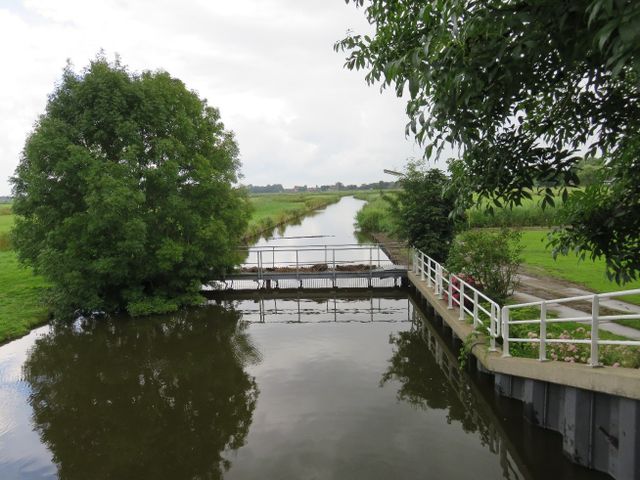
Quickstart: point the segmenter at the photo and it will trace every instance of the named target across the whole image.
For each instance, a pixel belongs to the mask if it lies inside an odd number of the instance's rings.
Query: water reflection
[[[37,340],[24,367],[25,376],[32,389],[29,401],[33,409],[34,426],[52,453],[61,479],[139,478],[180,478],[219,479],[231,465],[225,453],[242,447],[247,435],[259,392],[254,377],[246,373],[246,367],[259,361],[259,355],[238,320],[238,312],[211,307],[168,317],[122,321],[92,322],[79,326],[57,327],[49,334]]]
[[[441,409],[446,411],[447,423],[458,422],[465,432],[477,435],[480,444],[494,454],[499,455],[503,478],[508,479],[533,478],[528,474],[523,474],[523,466],[513,458],[513,454],[497,426],[497,421],[481,402],[470,381],[460,372],[457,360],[436,331],[412,301],[411,308],[412,329],[405,331],[400,331],[390,336],[393,352],[389,365],[380,382],[381,386],[392,380],[400,382],[397,398],[423,410]],[[445,381],[433,381],[444,376]]]
[[[349,292],[337,290],[306,299],[301,291],[268,295],[219,294],[209,307],[174,316],[129,320],[124,319],[55,327],[50,332],[15,345],[22,355],[13,359],[0,349],[0,389],[14,393],[11,397],[0,395],[1,418],[16,420],[0,434],[0,478],[86,479],[197,479],[298,478],[366,480],[396,478],[496,479],[601,478],[563,458],[560,437],[524,423],[521,408],[512,411],[467,373],[461,373],[446,340],[402,290]],[[15,375],[23,363],[24,382]]]
[[[563,456],[560,436],[527,423],[523,418],[521,402],[496,397],[490,378],[477,371],[473,376],[460,368],[452,346],[451,338],[444,338],[442,329],[438,329],[417,305],[411,296],[409,310],[412,328],[389,335],[393,351],[389,364],[380,381],[380,386],[395,382],[399,383],[397,399],[421,410],[427,411],[436,409],[446,411],[447,424],[458,423],[465,432],[477,438],[481,446],[498,457],[502,478],[509,479],[579,478],[583,480],[601,480],[610,477],[599,472],[574,464]]]

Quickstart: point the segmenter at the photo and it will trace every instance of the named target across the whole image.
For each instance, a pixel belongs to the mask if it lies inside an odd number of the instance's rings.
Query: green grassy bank
[[[42,324],[47,321],[48,311],[43,301],[46,296],[47,284],[42,277],[33,275],[31,269],[21,267],[18,263],[16,253],[9,249],[7,244],[1,241],[8,238],[9,231],[13,223],[13,216],[6,213],[9,207],[0,205],[0,343],[22,336],[35,326]]]
[[[335,193],[289,193],[267,194],[255,194],[250,197],[253,210],[247,231],[245,235],[245,241],[249,241],[263,234],[269,235],[276,227],[285,225],[314,211],[336,202],[348,193],[337,192]]]

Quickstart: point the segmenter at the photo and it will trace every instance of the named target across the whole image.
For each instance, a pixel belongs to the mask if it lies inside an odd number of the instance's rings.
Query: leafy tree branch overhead
[[[573,250],[585,255],[606,257],[609,273],[620,283],[638,277],[640,270],[640,167],[640,3],[632,0],[432,0],[353,0],[375,28],[374,36],[351,34],[335,44],[335,50],[347,52],[346,68],[367,70],[366,81],[394,89],[398,96],[408,91],[407,112],[409,119],[407,128],[424,146],[427,158],[450,143],[461,148],[461,157],[451,168],[460,208],[470,204],[474,192],[479,203],[488,199],[497,207],[518,205],[536,189],[542,189],[544,206],[553,204],[555,194],[567,198],[578,193],[553,241],[557,253]],[[606,161],[602,169],[607,184],[577,192],[572,187],[578,186],[577,166],[583,157],[602,156]]]

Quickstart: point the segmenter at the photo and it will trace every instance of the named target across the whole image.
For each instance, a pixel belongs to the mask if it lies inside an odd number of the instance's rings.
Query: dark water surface
[[[495,402],[491,389],[459,373],[454,354],[404,291],[371,292],[356,298],[304,298],[283,294],[277,298],[212,301],[210,306],[175,315],[133,320],[83,321],[70,326],[45,327],[0,348],[0,478],[133,479],[300,479],[437,479],[546,478],[552,471],[556,478],[602,478],[563,459],[558,436],[524,424],[516,402]]]
[[[304,291],[262,298],[254,293],[212,300],[209,306],[172,315],[132,320],[121,318],[38,328],[25,337],[0,347],[0,479],[319,479],[594,479],[607,478],[572,464],[562,456],[560,436],[527,424],[523,419],[521,403],[496,397],[488,379],[461,375],[447,339],[428,322],[405,290],[314,293],[314,298],[304,298]],[[354,243],[353,217],[362,202],[347,197],[318,215],[305,218],[300,225],[286,228],[276,243]],[[331,237],[309,239],[291,238],[318,234]]]

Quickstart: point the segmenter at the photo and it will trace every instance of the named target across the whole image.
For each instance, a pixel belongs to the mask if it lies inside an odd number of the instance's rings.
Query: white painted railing
[[[322,265],[334,271],[342,266],[358,264],[365,265],[370,269],[379,268],[392,265],[392,263],[379,244],[342,244],[330,245],[324,244],[290,245],[273,245],[255,246],[247,248],[247,257],[241,266],[245,268],[257,268],[259,278],[269,269],[282,268],[290,268],[298,272],[310,267]]]
[[[494,301],[464,279],[447,271],[443,266],[419,250],[413,248],[413,272],[426,282],[428,286],[433,289],[438,298],[442,299],[446,295],[449,310],[458,307],[460,321],[466,321],[468,316],[472,319],[474,328],[484,330],[488,333],[490,341],[490,351],[496,351],[496,339],[501,335],[501,326],[499,320],[500,306]]]
[[[546,344],[590,344],[590,350],[588,365],[599,366],[599,346],[607,345],[640,346],[640,341],[630,340],[600,340],[599,324],[616,320],[633,319],[640,319],[640,313],[621,313],[604,315],[600,315],[600,300],[640,294],[640,289],[547,300],[511,305],[500,306],[472,285],[459,276],[449,272],[440,264],[414,247],[412,251],[412,267],[415,274],[420,276],[441,300],[446,295],[449,309],[458,308],[460,321],[466,321],[469,316],[473,320],[473,328],[480,328],[488,333],[490,341],[490,351],[496,351],[496,339],[502,338],[503,357],[510,357],[510,343],[526,343],[539,344],[539,361],[547,361]],[[566,323],[569,322],[583,323],[590,328],[590,338],[549,338],[547,334],[547,325],[551,323]],[[547,314],[549,305],[553,306],[569,302],[589,302],[591,306],[591,313],[576,317],[566,318],[548,318]],[[539,324],[538,338],[529,336],[526,338],[510,336],[510,325]],[[540,318],[522,320],[512,320],[511,311],[529,307],[540,307]]]
[[[502,322],[503,356],[506,357],[510,356],[509,345],[516,342],[527,343],[539,343],[539,361],[547,361],[546,344],[590,344],[590,357],[587,363],[592,366],[600,366],[599,357],[599,346],[604,345],[615,345],[640,346],[640,341],[628,340],[600,340],[599,329],[601,323],[617,320],[632,319],[640,319],[640,313],[624,313],[604,315],[600,315],[600,299],[617,298],[632,295],[640,295],[640,289],[596,294],[559,299],[538,301],[513,305],[507,305],[502,308]],[[580,339],[576,338],[549,338],[547,334],[547,325],[551,323],[566,323],[569,322],[578,322],[590,327],[591,338]],[[547,318],[548,307],[552,305],[561,304],[569,302],[589,302],[591,306],[591,313],[587,315],[568,318]],[[539,325],[538,338],[523,338],[510,336],[510,326],[528,324]],[[513,320],[510,313],[515,310],[530,307],[540,307],[540,318],[521,320]]]

